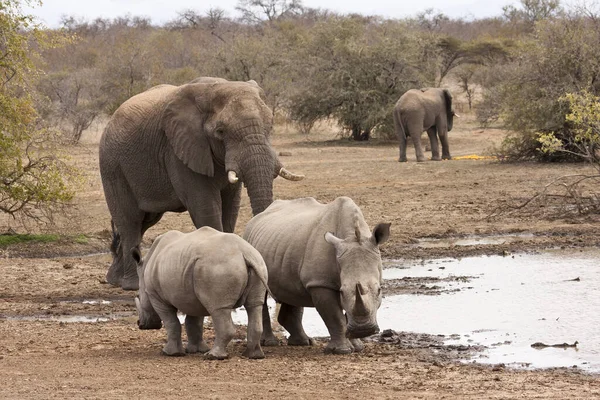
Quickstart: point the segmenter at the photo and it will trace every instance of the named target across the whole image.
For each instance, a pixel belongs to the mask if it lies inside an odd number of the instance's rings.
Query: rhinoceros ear
[[[374,229],[372,235],[372,239],[376,245],[379,245],[385,242],[389,239],[390,233],[390,229],[391,223],[379,223]]]
[[[344,240],[337,237],[330,232],[326,232],[325,237],[326,242],[334,246],[336,253],[336,257],[340,257],[343,253],[345,250],[344,245],[343,247]]]
[[[325,235],[325,240],[329,243],[333,245],[334,247],[338,247],[343,241],[343,240],[337,237],[330,232],[326,232]]]

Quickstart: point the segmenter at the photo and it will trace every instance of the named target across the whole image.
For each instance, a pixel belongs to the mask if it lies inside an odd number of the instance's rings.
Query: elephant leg
[[[226,351],[226,347],[233,338],[235,334],[235,329],[231,315],[232,309],[220,309],[210,313],[211,315],[215,332],[215,339],[213,347],[206,355],[208,359],[214,359],[221,360],[225,359],[229,356]]]
[[[415,150],[417,161],[418,162],[422,162],[426,161],[426,159],[421,146],[421,140],[422,132],[419,130],[415,130],[414,132],[411,130],[410,136],[412,140]]]
[[[262,311],[263,331],[261,337],[261,345],[266,346],[279,346],[279,340],[275,336],[272,329],[269,311],[266,299],[262,307]]]
[[[223,232],[221,196],[219,190],[211,193],[206,193],[202,195],[195,196],[188,201],[186,205],[195,227],[199,228],[204,226],[208,226]]]
[[[439,143],[437,135],[437,128],[434,126],[427,130],[427,135],[428,135],[431,147],[432,156],[432,160],[439,161],[441,160],[439,150]]]
[[[160,301],[156,301],[151,298],[151,304],[161,319],[167,332],[167,342],[162,350],[163,354],[170,356],[181,356],[185,355],[182,343],[181,334],[181,324],[177,316],[177,309],[170,305],[164,303]]]
[[[313,303],[326,325],[330,335],[330,340],[325,349],[325,353],[342,354],[347,354],[353,352],[353,348],[351,342],[345,337],[346,329],[346,318],[342,310],[339,292],[334,290],[323,288],[313,288],[309,290]]]
[[[237,184],[235,185],[230,185],[221,191],[222,207],[222,219],[223,231],[226,232],[233,233],[235,228],[236,223],[240,206],[242,184]]]
[[[407,139],[405,134],[399,134],[399,162],[407,162],[406,151]]]
[[[287,345],[298,346],[305,346],[312,345],[313,341],[306,335],[302,325],[302,319],[304,308],[302,307],[296,307],[285,303],[281,303],[281,307],[278,316],[278,322],[291,334],[287,341]]]
[[[130,253],[131,249],[140,245],[142,238],[142,229],[145,217],[145,213],[136,209],[128,214],[126,218],[115,217],[114,219],[119,235],[118,253],[108,271],[106,278],[108,283],[115,286],[120,286],[125,290],[137,290],[139,286],[139,279],[137,273],[137,265]]]
[[[451,159],[451,157],[449,149],[448,138],[448,134],[447,130],[441,130],[438,132],[441,143],[442,149],[442,159],[449,160]]]
[[[242,355],[251,359],[261,359],[265,357],[260,345],[261,338],[263,330],[262,317],[262,305],[250,306],[245,306],[248,315],[247,336],[247,346]]]
[[[204,317],[200,316],[201,317],[186,315],[185,322],[185,328],[188,340],[187,348],[185,349],[187,353],[207,353],[210,349],[209,347],[203,339],[203,327]]]

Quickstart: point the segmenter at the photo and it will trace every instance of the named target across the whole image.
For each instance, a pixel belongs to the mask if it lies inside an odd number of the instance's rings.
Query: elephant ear
[[[447,118],[450,119],[452,116],[453,111],[452,102],[452,96],[449,91],[448,89],[443,89],[443,94],[445,102]]]
[[[196,101],[197,91],[191,90],[199,85],[189,85],[181,87],[175,94],[173,98],[167,105],[162,116],[162,125],[169,143],[173,149],[177,157],[189,168],[195,172],[212,177],[214,174],[214,165],[208,137],[205,132],[204,127],[204,122],[206,117],[201,111]]]

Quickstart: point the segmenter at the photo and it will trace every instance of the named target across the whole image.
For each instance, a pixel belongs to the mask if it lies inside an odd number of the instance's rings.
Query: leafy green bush
[[[498,113],[507,128],[516,133],[505,140],[500,149],[496,149],[498,155],[515,160],[529,159],[548,160],[558,160],[573,159],[572,152],[547,152],[539,151],[541,144],[539,139],[545,137],[535,132],[550,133],[566,147],[574,143],[571,139],[577,134],[572,131],[572,121],[568,121],[566,117],[570,110],[570,102],[562,100],[569,93],[579,93],[586,91],[592,95],[600,95],[600,45],[600,21],[582,13],[574,13],[560,18],[544,20],[536,23],[534,34],[531,38],[523,41],[514,53],[513,60],[509,65],[498,68],[500,80],[493,86],[493,99],[498,105]]]

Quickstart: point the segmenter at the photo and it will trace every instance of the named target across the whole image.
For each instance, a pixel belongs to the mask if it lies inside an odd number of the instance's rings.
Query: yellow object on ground
[[[485,156],[473,154],[471,155],[458,156],[452,157],[455,160],[480,160],[497,159],[497,157],[495,156]]]

